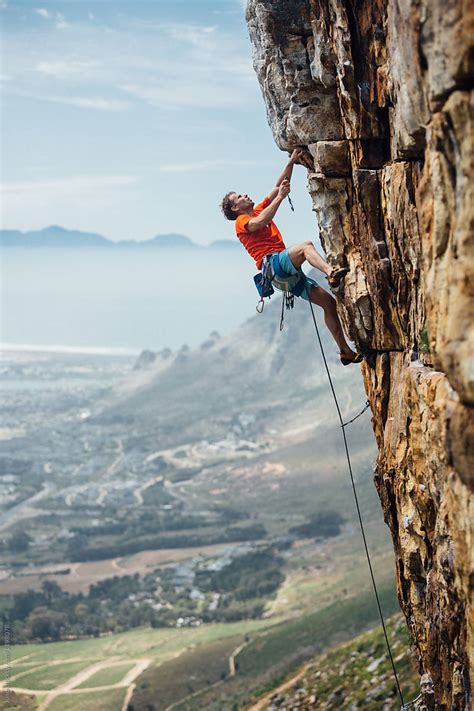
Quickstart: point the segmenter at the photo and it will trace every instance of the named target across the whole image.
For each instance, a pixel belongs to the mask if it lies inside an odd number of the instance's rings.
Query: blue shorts
[[[299,275],[305,279],[306,283],[306,288],[301,292],[301,297],[309,302],[309,294],[312,286],[318,286],[316,281],[305,275],[301,269],[298,269],[294,266],[288,253],[288,248],[279,253],[279,263],[281,268],[289,277]],[[277,276],[273,280],[273,286],[282,290],[286,290],[284,287],[284,283],[281,282]],[[278,286],[280,282],[281,286]]]

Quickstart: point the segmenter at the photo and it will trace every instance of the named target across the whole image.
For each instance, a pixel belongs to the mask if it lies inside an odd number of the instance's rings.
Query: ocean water
[[[254,263],[243,250],[117,249],[4,249],[1,263],[1,342],[15,348],[47,347],[51,349],[74,349],[136,352],[146,348],[157,350],[166,347],[176,349],[185,343],[193,348],[203,341],[211,331],[216,330],[223,335],[229,333],[247,318],[254,315],[258,297],[252,279],[255,269]]]

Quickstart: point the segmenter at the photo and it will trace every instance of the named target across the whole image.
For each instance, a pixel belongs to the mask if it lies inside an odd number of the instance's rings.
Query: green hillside
[[[366,711],[400,711],[400,701],[381,626],[377,627],[324,654],[312,659],[295,675],[257,701],[248,705],[245,711],[265,711],[276,706],[283,711],[297,707],[301,711],[339,711],[345,709],[362,709]],[[401,615],[396,615],[387,622],[387,631],[405,703],[419,694],[419,678],[414,660],[411,656],[406,626]]]

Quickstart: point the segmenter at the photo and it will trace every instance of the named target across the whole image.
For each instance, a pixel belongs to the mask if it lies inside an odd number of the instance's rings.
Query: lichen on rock
[[[304,146],[303,162],[308,170],[308,186],[328,261],[347,265],[350,270],[337,297],[339,314],[348,334],[367,357],[362,369],[379,450],[375,481],[394,543],[399,597],[419,658],[424,700],[429,709],[470,709],[474,621],[469,606],[473,574],[472,554],[474,445],[473,192],[473,127],[474,3],[460,0],[248,0],[247,15],[254,65],[266,104],[268,120],[276,142],[282,150]]]

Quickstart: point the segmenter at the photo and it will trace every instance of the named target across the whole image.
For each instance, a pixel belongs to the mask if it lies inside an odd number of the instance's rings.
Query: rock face
[[[375,481],[394,543],[400,604],[406,616],[419,657],[425,706],[436,709],[468,710],[471,703],[470,657],[474,639],[474,622],[468,606],[472,580],[474,392],[473,245],[473,127],[474,3],[462,0],[248,0],[247,15],[255,68],[267,107],[268,120],[278,146],[284,151],[303,145],[309,188],[328,261],[351,268],[337,299],[339,312],[347,332],[367,357],[362,369],[379,450]]]

